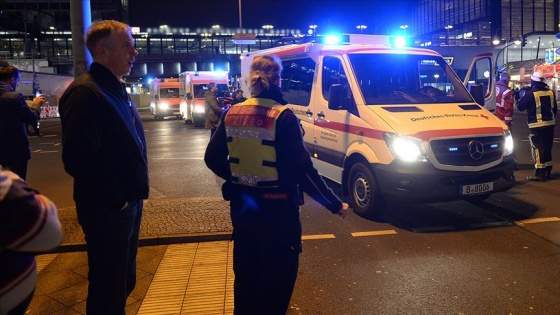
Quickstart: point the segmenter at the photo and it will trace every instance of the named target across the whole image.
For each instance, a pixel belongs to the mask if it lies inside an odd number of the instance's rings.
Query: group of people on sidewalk
[[[234,246],[234,314],[286,314],[297,277],[301,247],[302,229],[299,210],[304,201],[304,193],[316,200],[333,214],[343,218],[347,215],[348,205],[340,200],[326,184],[315,168],[303,142],[302,130],[296,114],[287,107],[280,88],[282,64],[276,56],[265,55],[254,57],[248,78],[250,95],[225,111],[215,109],[215,84],[208,84],[207,109],[212,116],[206,124],[211,130],[211,137],[203,159],[209,169],[224,180],[222,195],[230,204]],[[136,284],[136,260],[144,199],[149,197],[149,183],[146,138],[140,117],[127,92],[123,77],[129,74],[138,52],[129,26],[118,21],[104,20],[93,23],[86,33],[85,42],[93,61],[88,70],[75,79],[60,98],[59,109],[62,125],[62,158],[66,172],[74,178],[74,197],[78,219],[85,236],[89,269],[86,314],[125,314],[126,301]],[[7,170],[0,170],[0,314],[23,314],[32,296],[36,280],[34,253],[56,247],[61,241],[61,227],[56,214],[56,207],[50,200],[27,186],[25,180],[30,152],[26,129],[27,123],[33,120],[33,110],[15,90],[20,77],[16,69],[3,65],[0,69],[0,162]],[[551,148],[557,110],[555,95],[546,85],[543,74],[536,71],[531,77],[532,88],[517,103],[518,110],[527,111],[531,143],[535,160],[535,172],[529,180],[544,180],[551,176],[552,164]],[[507,85],[509,78],[504,74],[498,83],[497,114],[510,128],[512,122],[513,96]],[[18,130],[17,142],[14,137],[7,128]]]
[[[292,111],[286,108],[280,88],[281,63],[270,55],[256,58],[251,68],[251,97],[247,100],[238,92],[237,104],[224,113],[216,111],[210,125],[212,136],[204,158],[208,167],[226,181],[222,188],[224,198],[230,201],[232,222],[234,228],[235,314],[286,314],[297,275],[301,245],[301,226],[299,210],[305,192],[325,206],[329,211],[344,218],[348,210],[348,204],[341,202],[318,174],[304,145],[298,120]],[[136,261],[143,202],[149,195],[149,183],[146,142],[141,119],[126,90],[123,77],[130,73],[137,54],[130,26],[117,21],[105,20],[93,23],[86,33],[85,42],[93,61],[88,70],[78,77],[65,91],[58,102],[62,126],[62,158],[65,169],[74,179],[74,197],[78,219],[85,236],[89,268],[86,314],[125,314],[126,300],[136,285]],[[0,174],[0,218],[8,217],[10,223],[17,218],[3,208],[14,210],[21,207],[39,212],[51,222],[48,230],[41,234],[44,244],[23,250],[46,250],[60,243],[60,228],[54,204],[29,188],[23,188],[36,199],[25,198],[33,205],[17,204],[1,197],[10,196],[12,183],[25,184],[8,170]],[[0,314],[23,314],[32,296],[37,272],[21,265],[33,279],[23,288],[17,285],[19,270],[10,265],[0,279]],[[17,126],[27,138],[26,127],[34,114],[21,95],[13,94],[20,76],[11,76],[5,81],[10,93],[1,93],[0,108],[8,108],[5,98],[10,95],[19,106],[26,108],[25,117],[18,120]],[[11,230],[1,228],[0,233],[0,264],[14,264],[8,259],[16,255],[22,234],[6,235]],[[28,139],[22,139],[18,144],[26,148],[23,166],[1,156],[0,162],[25,178],[27,162],[30,157]],[[216,85],[208,84],[208,101],[212,103]],[[13,149],[4,136],[0,145],[1,153],[6,147]],[[264,124],[243,124],[256,119]],[[19,293],[6,295],[8,289]],[[25,255],[34,260],[33,252]]]
[[[518,110],[527,112],[527,121],[530,131],[529,137],[532,155],[535,165],[535,172],[526,178],[531,181],[544,181],[552,179],[552,149],[554,137],[555,119],[558,111],[555,93],[548,86],[545,81],[545,77],[542,72],[538,71],[532,74],[530,78],[531,88],[525,91],[523,95],[519,95],[516,103],[515,91],[509,87],[509,82],[510,78],[508,72],[501,72],[499,81],[496,84],[496,116],[502,120],[510,129],[512,125],[513,119],[514,105]]]

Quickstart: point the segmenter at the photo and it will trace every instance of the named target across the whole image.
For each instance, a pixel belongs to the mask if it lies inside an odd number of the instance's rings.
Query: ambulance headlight
[[[169,108],[169,104],[165,102],[162,102],[158,104],[159,109],[164,110],[170,109]]]
[[[389,149],[396,159],[407,162],[427,161],[426,155],[422,147],[422,141],[416,138],[389,133],[385,133],[384,136],[385,141]]]
[[[505,134],[504,149],[504,156],[508,155],[513,154],[514,148],[513,138],[511,133],[508,129]]]
[[[205,110],[204,106],[196,105],[195,105],[193,110],[195,113],[199,113],[200,114],[205,112]]]

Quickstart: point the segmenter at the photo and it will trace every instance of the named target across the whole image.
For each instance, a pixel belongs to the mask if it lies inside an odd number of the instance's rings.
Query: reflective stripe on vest
[[[554,95],[552,90],[544,90],[542,91],[535,91],[533,92],[535,103],[535,108],[536,122],[530,123],[528,124],[529,128],[533,128],[547,126],[555,124],[554,115],[552,112],[553,105],[552,103],[554,99]],[[540,102],[544,100],[548,100],[551,112],[551,120],[543,120],[542,113],[542,105],[544,105]]]
[[[278,187],[278,173],[276,165],[275,135],[277,117],[287,108],[270,99],[256,98],[250,98],[244,102],[233,106],[228,111],[225,118],[225,126],[228,143],[229,160],[233,183],[254,187]]]

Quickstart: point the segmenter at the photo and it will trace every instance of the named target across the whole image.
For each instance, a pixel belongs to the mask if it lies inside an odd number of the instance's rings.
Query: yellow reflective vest
[[[554,114],[552,112],[552,120],[543,120],[543,114],[542,110],[543,106],[542,101],[545,100],[551,103],[546,105],[550,106],[551,111],[554,106],[553,101],[555,100],[554,96],[554,92],[551,90],[540,90],[538,91],[534,91],[533,94],[535,102],[535,117],[536,121],[529,122],[528,124],[529,128],[536,128],[546,126],[555,125]]]
[[[244,102],[232,106],[228,111],[224,120],[227,138],[227,143],[229,155],[229,162],[232,175],[232,183],[253,187],[274,188],[278,186],[277,156],[275,146],[276,126],[277,118],[287,108],[273,100],[262,98],[250,98]]]

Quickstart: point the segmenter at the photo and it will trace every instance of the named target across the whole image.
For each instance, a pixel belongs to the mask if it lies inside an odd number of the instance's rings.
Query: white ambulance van
[[[516,163],[513,153],[513,140],[508,128],[488,110],[479,105],[441,55],[431,50],[412,48],[396,48],[389,37],[373,36],[366,45],[353,43],[331,45],[314,43],[296,44],[247,53],[242,56],[242,85],[245,95],[250,95],[248,77],[251,61],[257,55],[277,55],[282,61],[281,89],[290,109],[301,119],[305,143],[319,172],[325,177],[342,185],[342,190],[356,213],[365,217],[375,218],[384,212],[389,201],[424,203],[464,200],[478,203],[494,193],[509,190],[515,183],[514,171]],[[487,85],[478,90],[491,90],[492,73],[468,73],[474,78],[486,78]],[[465,84],[469,82],[474,86],[480,85],[466,78]]]

